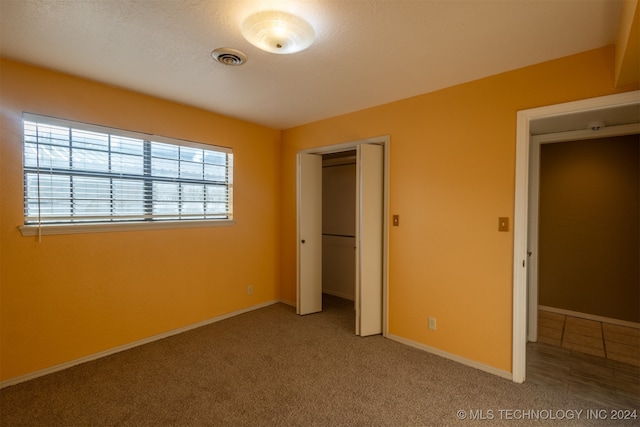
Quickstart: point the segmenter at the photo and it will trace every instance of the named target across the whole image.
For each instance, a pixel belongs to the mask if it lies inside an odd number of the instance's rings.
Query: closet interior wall
[[[356,197],[356,165],[355,151],[323,155],[322,183],[323,187],[322,196],[322,245],[322,272],[323,278],[322,282],[323,292],[332,295],[351,300],[355,300],[355,238],[356,228],[355,219]]]

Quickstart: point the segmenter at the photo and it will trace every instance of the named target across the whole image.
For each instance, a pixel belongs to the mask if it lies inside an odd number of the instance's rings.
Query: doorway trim
[[[353,150],[359,145],[366,144],[374,144],[384,146],[383,185],[383,228],[382,293],[382,335],[387,338],[388,332],[388,283],[389,271],[388,267],[389,251],[389,191],[390,187],[389,183],[390,161],[390,135],[382,135],[382,136],[325,146],[316,147],[298,151],[297,155],[304,154],[314,154],[321,155]],[[297,281],[296,291],[299,292],[299,278]],[[297,237],[297,246],[300,241],[300,236]],[[299,221],[299,212],[297,212],[297,221]]]
[[[528,295],[527,283],[528,269],[528,243],[529,221],[528,215],[530,167],[530,152],[532,141],[530,126],[532,121],[541,119],[640,103],[640,91],[633,91],[623,93],[525,110],[517,111],[516,158],[514,209],[513,289],[512,322],[512,380],[517,383],[524,382],[526,375],[526,358]]]

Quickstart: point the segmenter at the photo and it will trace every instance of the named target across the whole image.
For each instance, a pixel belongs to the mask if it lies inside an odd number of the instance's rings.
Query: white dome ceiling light
[[[307,48],[313,43],[315,36],[315,32],[312,26],[307,22],[301,18],[286,12],[276,11],[264,11],[253,14],[246,18],[241,27],[241,32],[245,39],[255,46],[265,51],[278,54],[289,54],[299,52]]]

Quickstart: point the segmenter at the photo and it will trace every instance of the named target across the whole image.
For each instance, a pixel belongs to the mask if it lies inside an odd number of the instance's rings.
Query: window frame
[[[35,236],[48,235],[147,230],[228,226],[235,224],[233,217],[233,189],[234,157],[232,148],[185,140],[91,124],[48,116],[23,112],[22,117],[22,180],[23,184],[22,201],[23,224],[18,228],[23,236]],[[45,223],[39,219],[37,223],[28,223],[27,202],[27,173],[31,168],[27,166],[25,154],[26,142],[25,122],[41,123],[48,125],[69,128],[70,132],[76,130],[112,136],[142,140],[144,144],[151,143],[169,144],[173,146],[203,149],[225,154],[230,156],[230,164],[225,165],[226,176],[227,200],[228,207],[225,218],[191,219],[153,219],[152,216],[146,219],[126,220],[119,219],[115,216],[110,221]],[[162,182],[155,180],[153,175],[149,175],[145,172],[140,180],[145,183]],[[174,182],[188,185],[190,180],[177,178]],[[68,176],[78,176],[70,166]],[[140,157],[146,160],[147,152]],[[112,174],[113,178],[117,178],[117,174]],[[179,200],[180,205],[186,201]],[[82,215],[77,220],[82,221]],[[70,202],[74,200],[72,195]],[[203,183],[207,181],[203,178]]]

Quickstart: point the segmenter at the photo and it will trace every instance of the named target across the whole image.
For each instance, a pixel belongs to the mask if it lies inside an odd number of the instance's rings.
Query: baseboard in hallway
[[[558,346],[563,348],[638,366],[640,366],[640,329],[566,315],[542,310],[538,310],[538,341],[544,343]]]

